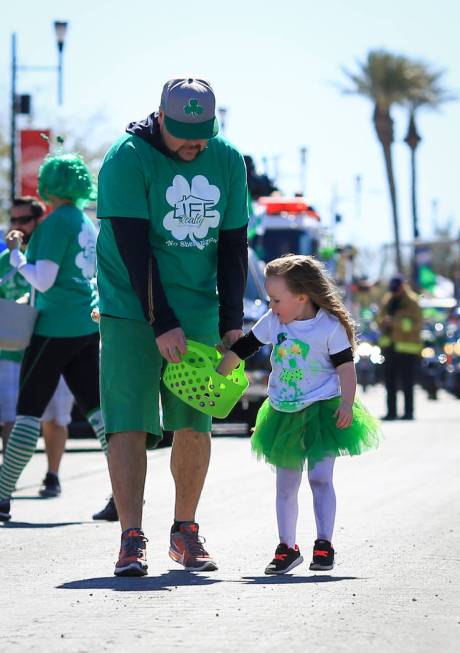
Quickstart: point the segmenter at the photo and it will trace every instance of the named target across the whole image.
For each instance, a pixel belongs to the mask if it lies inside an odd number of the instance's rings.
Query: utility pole
[[[299,151],[300,155],[300,190],[303,196],[306,197],[306,181],[307,161],[308,147],[302,146]]]
[[[17,81],[18,71],[22,70],[33,71],[50,71],[57,72],[57,92],[58,104],[62,106],[63,100],[63,51],[68,22],[55,21],[54,25],[58,54],[58,66],[34,66],[18,65],[17,58],[17,42],[16,33],[11,34],[11,97],[10,101],[11,109],[10,136],[10,198],[12,204],[16,194],[16,184],[17,162],[16,154],[17,144],[17,117],[18,113],[27,113],[20,105],[21,96],[17,96]]]

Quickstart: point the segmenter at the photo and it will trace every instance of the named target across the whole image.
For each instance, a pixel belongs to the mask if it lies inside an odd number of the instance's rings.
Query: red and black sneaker
[[[146,543],[148,541],[141,529],[135,528],[128,529],[121,534],[121,544],[119,558],[116,564],[114,574],[118,576],[143,576],[147,574]]]
[[[171,533],[169,555],[171,559],[184,566],[186,571],[214,571],[218,569],[217,563],[206,550],[204,547],[205,539],[199,535],[199,525],[195,522],[182,522],[177,531]]]
[[[313,559],[308,569],[315,571],[327,571],[333,569],[335,553],[330,541],[323,539],[316,539],[313,549]]]
[[[280,543],[276,549],[274,558],[265,569],[265,574],[270,575],[274,575],[287,573],[304,561],[297,545],[292,548],[288,547],[285,543]]]

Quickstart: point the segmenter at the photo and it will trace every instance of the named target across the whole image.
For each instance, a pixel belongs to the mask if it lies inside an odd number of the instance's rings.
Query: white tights
[[[333,470],[335,461],[335,457],[327,457],[317,463],[313,468],[308,470],[308,477],[313,497],[313,503],[318,539],[332,540],[336,509],[336,499],[333,484]],[[276,496],[276,506],[279,536],[281,542],[292,548],[296,542],[296,529],[298,514],[298,493],[302,478],[302,472],[285,468],[277,467]]]

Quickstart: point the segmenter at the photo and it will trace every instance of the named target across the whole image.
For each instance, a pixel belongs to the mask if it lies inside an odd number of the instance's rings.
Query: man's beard
[[[207,146],[199,150],[194,158],[190,160],[184,159],[178,155],[178,151],[174,151],[169,148],[166,143],[160,128],[160,136],[162,145],[165,149],[171,158],[176,161],[185,162],[185,163],[195,161],[198,156],[205,150],[207,149]]]
[[[206,148],[200,149],[197,148],[197,152],[194,158],[189,160],[190,159],[185,159],[180,156],[179,153],[181,148],[177,151],[176,152],[169,149],[166,144],[164,144],[171,156],[174,160],[186,163],[195,161]]]

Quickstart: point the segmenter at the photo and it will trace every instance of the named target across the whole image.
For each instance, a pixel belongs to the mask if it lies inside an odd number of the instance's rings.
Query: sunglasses
[[[30,221],[38,219],[33,215],[25,215],[27,216],[15,217],[10,217],[10,223],[13,225],[25,225],[29,223]]]

